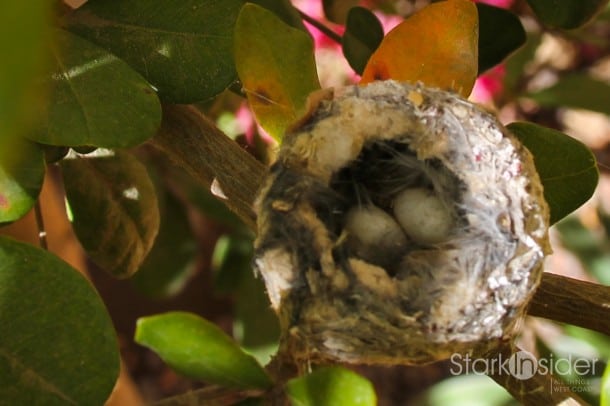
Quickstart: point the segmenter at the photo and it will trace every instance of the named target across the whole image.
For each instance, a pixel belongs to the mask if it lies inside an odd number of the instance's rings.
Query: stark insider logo
[[[573,358],[571,354],[566,358],[555,358],[552,354],[547,358],[536,359],[534,355],[529,352],[521,350],[506,358],[501,354],[494,358],[473,358],[468,354],[464,355],[460,354],[453,354],[450,359],[451,364],[450,371],[451,375],[459,375],[465,373],[469,373],[479,375],[509,375],[520,380],[526,380],[531,378],[536,374],[545,375],[551,372],[556,375],[585,376],[595,374],[598,359],[577,358]]]

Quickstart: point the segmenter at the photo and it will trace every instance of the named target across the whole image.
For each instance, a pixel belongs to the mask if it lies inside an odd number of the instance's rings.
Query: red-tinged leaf
[[[306,112],[307,94],[320,88],[313,56],[313,41],[307,34],[286,24],[272,12],[253,4],[246,4],[238,16],[234,35],[235,41],[235,59],[236,67],[251,106],[260,125],[278,140],[282,137],[287,127]]]
[[[14,221],[25,215],[35,204],[41,189],[45,173],[45,166],[42,148],[37,144],[18,138],[4,140],[0,137],[0,224]]]
[[[377,80],[391,79],[408,82],[420,81],[427,86],[456,91],[463,96],[468,96],[476,79],[478,67],[478,18],[476,6],[470,0],[449,0],[431,4],[408,18],[388,33],[369,61],[364,71],[361,83],[365,84]]]

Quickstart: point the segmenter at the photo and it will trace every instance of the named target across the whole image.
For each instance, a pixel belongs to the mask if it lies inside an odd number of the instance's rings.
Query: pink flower
[[[477,79],[474,87],[470,96],[470,99],[475,102],[483,104],[493,104],[495,98],[503,89],[503,82],[505,74],[505,69],[504,65],[498,65],[486,72]]]

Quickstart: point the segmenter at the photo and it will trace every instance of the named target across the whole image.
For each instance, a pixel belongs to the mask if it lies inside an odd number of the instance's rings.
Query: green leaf
[[[506,406],[515,404],[514,398],[502,387],[494,382],[490,377],[480,374],[465,374],[467,375],[454,376],[444,380],[434,385],[424,392],[422,404],[428,406]],[[454,368],[456,364],[452,364],[451,368]]]
[[[246,4],[240,13],[236,24],[234,52],[237,70],[252,109],[260,125],[276,139],[280,140],[288,126],[305,113],[307,96],[313,91],[319,89],[319,85],[313,53],[313,42],[310,36],[301,31],[287,25],[271,12],[255,4]]]
[[[561,77],[557,83],[550,87],[527,95],[542,106],[553,107],[569,107],[582,109],[586,109],[606,114],[610,114],[610,85],[604,82],[596,80],[585,74],[581,73],[575,73]]]
[[[368,380],[352,371],[341,367],[325,367],[317,370],[308,375],[290,380],[286,386],[286,391],[293,405],[298,406],[332,406],[336,405],[349,406],[362,406],[369,405],[373,406],[377,404],[375,391],[372,384]]]
[[[154,135],[160,123],[161,111],[159,100],[150,85],[136,72],[120,59],[89,42],[66,31],[56,29],[54,42],[50,45],[54,65],[44,78],[45,83],[50,83],[52,90],[39,126],[26,136],[31,139],[44,144],[64,146],[75,146],[124,147],[137,145]]]
[[[605,370],[601,380],[600,397],[600,406],[610,406],[610,363],[608,363]]]
[[[287,24],[295,28],[301,29],[305,32],[308,32],[301,18],[298,10],[293,6],[289,0],[252,0],[247,2],[249,2],[263,7],[273,12]]]
[[[116,277],[123,278],[132,275],[138,268],[152,247],[159,225],[159,214],[154,187],[144,166],[134,157],[126,152],[99,149],[95,153],[85,156],[74,156],[70,159],[64,159],[61,164],[67,199],[73,214],[73,227],[81,243],[93,261]]]
[[[135,338],[136,342],[153,350],[167,363],[178,372],[190,377],[225,386],[240,388],[255,388],[266,389],[271,385],[271,381],[264,370],[253,357],[243,352],[236,343],[215,325],[193,314],[182,312],[171,312],[163,314],[140,318],[137,323]]]
[[[119,368],[118,346],[112,323],[101,300],[89,282],[74,269],[50,253],[4,237],[0,237],[0,323],[2,330],[0,341],[0,402],[4,405],[102,405],[109,396],[118,376]]]
[[[134,285],[139,291],[148,296],[157,299],[170,297],[181,291],[195,271],[195,266],[197,250],[197,244],[191,228],[185,207],[170,192],[164,191],[158,194],[161,211],[161,219],[159,231],[151,250],[138,271],[131,280]]]
[[[325,17],[330,21],[338,24],[345,25],[349,20],[349,14],[354,6],[355,7],[359,4],[359,0],[323,0],[322,3]]]
[[[46,92],[42,91],[36,92],[35,79],[41,73],[46,62],[46,41],[50,34],[49,29],[50,10],[54,2],[47,0],[33,0],[29,1],[0,1],[0,47],[3,61],[0,65],[0,142],[14,139],[25,134],[30,127],[30,123],[36,116],[36,106],[43,102]]]
[[[478,66],[478,70],[479,74],[496,65],[506,58],[510,54],[522,46],[526,41],[526,33],[518,17],[514,14],[506,10],[481,3],[476,3],[479,17],[479,36],[478,51],[479,55]]]
[[[566,29],[572,29],[580,27],[593,18],[604,6],[608,4],[608,0],[562,0],[559,2],[556,0],[526,0],[534,12],[543,23],[549,26]]]
[[[375,15],[367,9],[362,7],[352,7],[347,16],[346,29],[342,39],[342,50],[349,64],[358,74],[362,74],[367,63],[370,57],[380,44],[384,36],[383,27]]]
[[[167,0],[160,2],[144,0],[91,0],[66,18],[68,29],[94,42],[123,59],[156,87],[162,100],[173,103],[190,103],[210,98],[220,93],[236,80],[236,74],[232,56],[233,30],[238,13],[243,4],[243,0]]]
[[[34,205],[42,188],[45,172],[44,150],[37,144],[20,138],[0,140],[0,223],[15,221],[25,215]]]
[[[544,188],[544,196],[550,208],[550,222],[553,224],[579,207],[591,197],[597,185],[599,175],[595,159],[592,153],[585,145],[561,132],[530,123],[518,122],[509,124],[507,128],[513,133],[534,156],[534,162]]]

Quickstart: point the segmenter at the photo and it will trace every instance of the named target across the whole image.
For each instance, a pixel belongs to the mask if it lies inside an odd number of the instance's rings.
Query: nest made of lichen
[[[542,259],[547,251],[548,211],[530,153],[492,115],[450,92],[387,81],[338,89],[330,99],[322,100],[299,126],[286,136],[277,160],[270,170],[257,202],[258,226],[255,260],[257,270],[262,274],[272,306],[279,316],[284,338],[303,358],[364,363],[403,364],[427,362],[448,357],[452,353],[484,349],[489,342],[512,336],[517,322],[540,279]],[[397,205],[405,195],[407,212],[397,212]],[[410,201],[433,196],[414,208]]]

